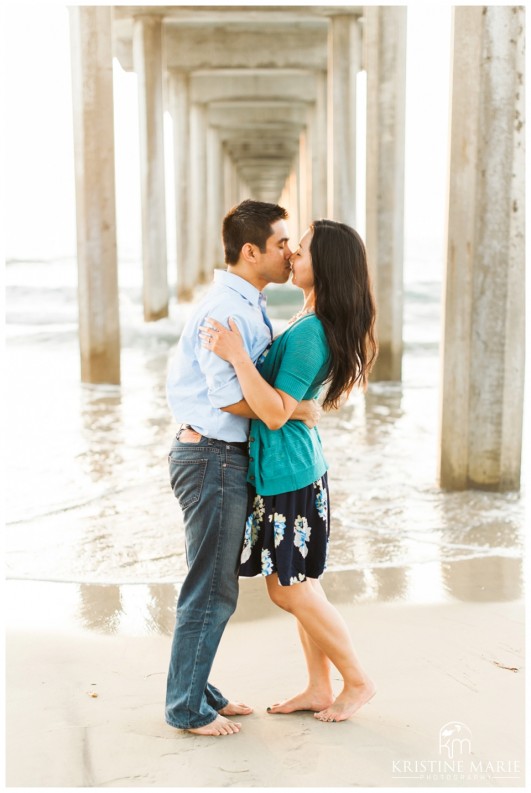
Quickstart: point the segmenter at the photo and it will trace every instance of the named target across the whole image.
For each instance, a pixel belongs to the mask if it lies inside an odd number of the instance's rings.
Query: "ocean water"
[[[180,583],[185,573],[182,516],[168,484],[167,455],[175,430],[165,399],[165,376],[168,358],[191,307],[172,303],[170,319],[144,324],[140,296],[140,264],[126,261],[120,265],[120,304],[122,335],[122,386],[85,386],[80,383],[77,331],[76,261],[68,259],[49,262],[10,262],[6,269],[7,352],[6,493],[6,570],[9,579],[118,585]],[[405,348],[402,383],[372,383],[366,393],[355,393],[339,411],[323,416],[320,429],[328,462],[332,508],[330,571],[348,571],[359,601],[377,598],[430,602],[451,598],[512,599],[521,597],[525,493],[500,494],[476,491],[450,493],[442,491],[437,484],[440,383],[441,283],[418,280],[407,283],[405,295]],[[300,293],[290,286],[269,289],[270,313],[278,330],[300,306]]]

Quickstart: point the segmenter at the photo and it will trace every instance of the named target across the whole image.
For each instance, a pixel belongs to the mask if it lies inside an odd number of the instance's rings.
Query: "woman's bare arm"
[[[240,333],[235,322],[229,318],[230,331],[226,329],[223,325],[212,318],[207,318],[208,325],[201,326],[200,331],[203,347],[214,352],[222,358],[231,363],[235,370],[246,402],[253,413],[267,425],[269,429],[275,430],[280,428],[292,417],[299,402],[288,394],[269,385],[259,373],[243,345]]]
[[[311,429],[315,427],[318,423],[322,413],[322,408],[316,399],[304,400],[298,403],[290,419],[291,420],[298,420],[304,423]],[[251,419],[260,418],[250,407],[244,398],[238,402],[220,409],[226,412],[246,418]]]

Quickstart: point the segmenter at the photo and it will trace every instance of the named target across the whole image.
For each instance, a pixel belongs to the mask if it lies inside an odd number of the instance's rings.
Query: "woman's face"
[[[301,239],[298,247],[290,258],[292,277],[292,283],[303,290],[308,290],[312,288],[314,284],[314,279],[311,255],[310,254],[310,245],[313,234],[312,230],[308,229],[304,234]]]

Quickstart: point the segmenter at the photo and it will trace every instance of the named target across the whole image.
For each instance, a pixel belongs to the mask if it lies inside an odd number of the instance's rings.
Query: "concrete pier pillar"
[[[246,199],[250,198],[250,189],[248,185],[243,178],[242,179],[239,175],[238,180],[238,202],[241,202]]]
[[[315,74],[316,88],[316,101],[312,112],[311,131],[312,174],[311,209],[311,220],[320,219],[327,217],[327,153],[328,149],[327,140],[327,80],[325,72],[319,71]]]
[[[368,6],[365,10],[365,60],[367,72],[367,129],[366,204],[366,241],[378,308],[377,331],[379,346],[379,355],[372,374],[372,380],[400,380],[402,363],[404,212],[405,111],[406,33],[406,7]]]
[[[225,152],[224,157],[224,185],[225,207],[225,213],[239,203],[239,194],[236,169],[233,161],[229,154]]]
[[[312,219],[311,213],[312,203],[311,199],[312,189],[312,154],[310,148],[311,143],[308,128],[307,126],[300,132],[299,141],[298,174],[299,200],[299,212],[300,234],[308,227]]]
[[[223,201],[222,188],[223,172],[222,147],[218,132],[215,128],[209,127],[207,134],[207,170],[208,174],[207,187],[207,197],[206,218],[207,222],[206,239],[207,256],[206,262],[210,274],[214,268],[223,266],[224,260],[221,231],[223,216]]]
[[[445,319],[440,481],[443,487],[451,489],[478,488],[500,490],[517,490],[520,483],[524,372],[524,54],[524,8],[504,6],[455,7],[450,187]]]
[[[194,283],[209,281],[209,268],[206,261],[205,220],[206,218],[206,182],[207,178],[206,167],[207,148],[206,143],[207,122],[206,113],[206,106],[202,103],[195,103],[191,105],[190,128],[190,223],[189,228],[191,237],[189,266],[193,274]]]
[[[164,164],[163,101],[162,33],[162,25],[160,16],[139,16],[134,19],[133,40],[133,51],[134,67],[138,78],[139,100],[142,221],[143,255],[143,289],[144,317],[146,321],[152,321],[168,315],[168,296]]]
[[[227,212],[234,206],[233,199],[231,181],[231,167],[232,165],[230,157],[223,145],[222,159],[223,175],[223,200],[225,212]]]
[[[328,45],[328,198],[328,215],[336,220],[355,226],[356,222],[356,76],[361,67],[361,37],[359,24],[352,16],[342,15],[330,17]]]
[[[288,206],[289,218],[290,240],[290,248],[292,244],[296,247],[302,233],[300,225],[299,193],[298,170],[298,156],[288,178]]]
[[[175,181],[176,256],[177,262],[177,297],[179,301],[191,300],[194,285],[193,272],[189,265],[190,255],[189,210],[190,160],[189,154],[190,146],[190,89],[188,73],[175,70],[169,70],[170,105],[173,122],[173,138]]]
[[[73,100],[77,229],[79,332],[82,382],[120,384],[120,339],[116,236],[113,89],[111,9],[103,6],[70,7],[71,60]]]

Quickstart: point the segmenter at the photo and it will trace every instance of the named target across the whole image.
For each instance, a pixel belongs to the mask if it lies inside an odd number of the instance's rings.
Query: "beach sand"
[[[53,586],[62,600],[72,597],[72,585],[12,582],[18,601],[26,587],[25,609],[34,615],[34,623],[10,620],[7,637],[7,786],[82,787],[513,787],[524,786],[524,611],[522,602],[450,602],[422,605],[401,602],[337,603],[350,628],[360,659],[377,684],[377,696],[347,723],[321,724],[309,712],[286,716],[266,714],[267,706],[304,688],[306,673],[292,618],[267,602],[261,580],[243,581],[238,611],[225,632],[211,678],[229,698],[253,705],[256,712],[243,719],[239,735],[202,738],[167,726],[162,717],[170,639],[169,631],[132,635],[123,630],[113,635],[69,625],[50,630],[46,616],[39,617],[39,586]],[[441,733],[450,735],[455,721],[470,742],[448,748],[440,747]]]

